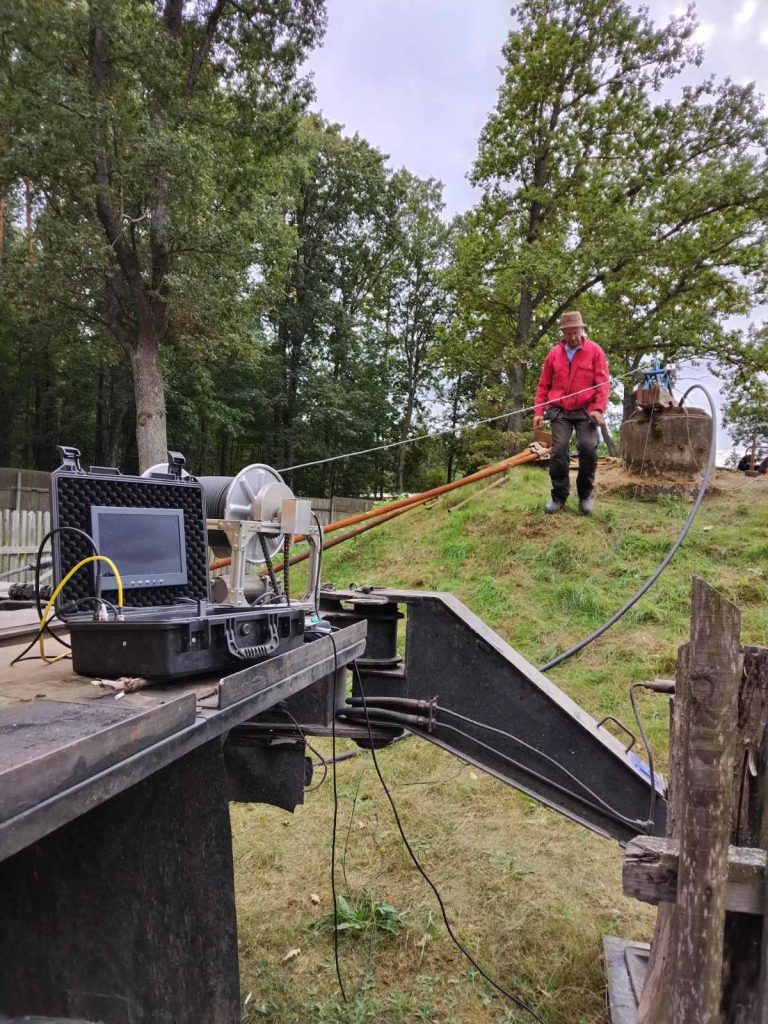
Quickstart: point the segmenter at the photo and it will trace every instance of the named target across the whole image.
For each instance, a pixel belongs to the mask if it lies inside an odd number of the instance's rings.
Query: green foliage
[[[366,890],[356,896],[347,897],[341,894],[337,897],[336,918],[332,911],[318,918],[312,925],[313,930],[333,930],[334,926],[338,932],[348,932],[366,934],[372,931],[393,936],[397,935],[403,926],[405,914],[386,902],[376,900],[372,893]]]
[[[757,452],[767,454],[768,444],[768,330],[764,327],[751,333],[745,351],[739,353],[739,363],[735,373],[726,383],[726,393],[728,397],[725,414],[725,422],[735,443],[750,446],[754,440]]]
[[[29,204],[28,245],[15,280],[28,307],[49,317],[54,328],[70,320],[77,344],[115,340],[129,359],[137,403],[137,439],[141,464],[165,458],[166,408],[161,357],[172,340],[205,378],[211,349],[230,361],[244,340],[244,325],[254,313],[243,300],[254,266],[260,265],[258,241],[277,240],[282,231],[274,195],[279,156],[291,141],[297,119],[311,93],[298,68],[324,28],[323,0],[236,4],[121,3],[116,0],[95,0],[88,4],[54,4],[29,0],[1,8],[0,29],[4,43],[0,72],[0,184],[25,182]]]
[[[539,365],[561,310],[578,303],[618,373],[637,366],[652,351],[670,359],[714,355],[730,373],[728,421],[740,442],[766,438],[765,337],[759,329],[746,339],[729,326],[732,314],[745,314],[765,290],[766,119],[754,86],[695,79],[694,17],[689,11],[659,27],[622,0],[520,0],[504,49],[501,88],[481,136],[472,179],[483,193],[478,207],[446,226],[440,184],[391,167],[373,145],[306,111],[312,88],[300,69],[325,28],[323,0],[248,0],[242,3],[93,0],[85,4],[22,0],[0,8],[0,220],[0,463],[51,468],[58,442],[79,443],[87,460],[131,468],[164,458],[166,440],[184,451],[194,471],[230,473],[255,460],[285,468],[446,428],[444,436],[350,460],[297,470],[289,481],[301,493],[385,494],[422,489],[517,451],[532,439],[523,414],[462,434],[461,424],[530,403]],[[682,71],[693,83],[664,101]]]
[[[660,102],[658,88],[699,63],[701,54],[691,41],[696,24],[691,9],[660,28],[621,0],[522,0],[513,11],[517,22],[506,43],[498,102],[482,133],[472,179],[484,192],[480,204],[459,221],[449,282],[459,311],[454,337],[457,369],[483,376],[477,407],[506,408],[530,403],[540,363],[561,312],[576,305],[583,311],[592,335],[606,347],[615,373],[636,368],[647,354],[658,352],[671,359],[695,355],[736,356],[742,341],[727,325],[729,315],[746,313],[765,283],[765,237],[760,226],[766,214],[766,120],[754,86],[708,80],[682,88],[677,98]]]

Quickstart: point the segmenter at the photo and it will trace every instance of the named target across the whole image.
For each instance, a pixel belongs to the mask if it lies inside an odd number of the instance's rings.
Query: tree
[[[442,220],[442,186],[433,180],[423,181],[404,171],[397,174],[392,186],[400,193],[397,215],[397,247],[384,282],[382,304],[384,343],[391,352],[393,397],[395,406],[400,408],[399,441],[404,442],[408,437],[425,391],[434,380],[437,367],[434,358],[439,326],[445,315],[445,306],[441,275],[446,263],[449,231]],[[404,444],[398,449],[396,491],[402,493],[407,452]]]
[[[379,362],[363,329],[377,282],[393,254],[393,199],[384,157],[362,139],[344,137],[338,125],[330,125],[315,116],[305,119],[287,173],[283,214],[288,230],[282,246],[265,255],[265,287],[272,300],[264,317],[271,388],[269,415],[270,448],[277,463],[284,467],[347,444],[379,423],[370,369]],[[359,404],[355,397],[362,387],[366,400]]]
[[[742,352],[738,367],[725,383],[727,402],[725,409],[724,425],[728,426],[734,444],[751,447],[754,442],[758,451],[768,448],[768,324],[751,332],[748,341]]]
[[[138,458],[141,467],[166,458],[166,401],[160,352],[171,336],[183,344],[203,337],[212,346],[228,344],[236,330],[232,320],[243,312],[240,299],[254,261],[253,232],[265,210],[259,189],[276,155],[287,145],[311,91],[298,69],[324,28],[323,0],[211,0],[207,2],[90,0],[86,3],[52,5],[39,0],[4,6],[0,26],[4,57],[0,69],[0,131],[8,138],[0,178],[29,181],[39,219],[61,219],[79,245],[78,269],[89,281],[79,296],[82,316],[107,329],[130,359],[135,393]]]
[[[670,358],[714,353],[731,341],[724,321],[731,313],[743,313],[765,286],[768,131],[754,87],[710,80],[682,89],[676,99],[660,99],[683,68],[699,63],[701,52],[690,42],[696,25],[691,8],[659,30],[643,8],[637,14],[620,0],[524,0],[512,11],[518,23],[505,44],[503,79],[496,108],[483,130],[471,178],[483,191],[481,203],[460,221],[451,283],[466,321],[468,366],[485,360],[490,388],[499,403],[520,407],[530,398],[531,374],[561,313],[577,304],[611,356],[614,372],[637,367],[645,353],[662,350]],[[511,427],[520,430],[523,418],[515,416]]]

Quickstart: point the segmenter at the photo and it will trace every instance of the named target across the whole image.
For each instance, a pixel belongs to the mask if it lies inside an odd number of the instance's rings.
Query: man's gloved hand
[[[543,415],[534,415],[533,422],[534,428],[539,428],[544,421]]]
[[[595,424],[599,426],[605,426],[605,419],[603,413],[596,410],[589,414],[590,417]]]

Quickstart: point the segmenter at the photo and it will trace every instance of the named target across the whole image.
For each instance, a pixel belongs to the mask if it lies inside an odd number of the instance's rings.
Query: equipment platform
[[[0,918],[0,1015],[35,1014],[65,1020],[76,1018],[120,1024],[185,1024],[202,1020],[232,1024],[240,1019],[237,942],[224,742],[230,730],[315,683],[333,692],[344,685],[345,666],[364,653],[366,625],[362,622],[226,676],[163,685],[120,696],[73,674],[69,660],[50,665],[30,661],[7,667],[24,645],[3,647],[0,674],[0,888],[4,894]],[[299,740],[299,760],[285,761],[285,737],[272,750],[267,736],[263,764],[278,786],[299,764],[303,788],[303,743]],[[3,639],[14,628],[26,643],[35,633],[33,615],[14,612]]]

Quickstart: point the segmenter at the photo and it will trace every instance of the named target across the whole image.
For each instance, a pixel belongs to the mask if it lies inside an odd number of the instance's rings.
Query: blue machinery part
[[[672,367],[662,367],[658,359],[653,359],[650,368],[642,370],[643,376],[642,387],[645,391],[657,386],[665,388],[668,392],[672,393],[672,387],[670,375]]]

